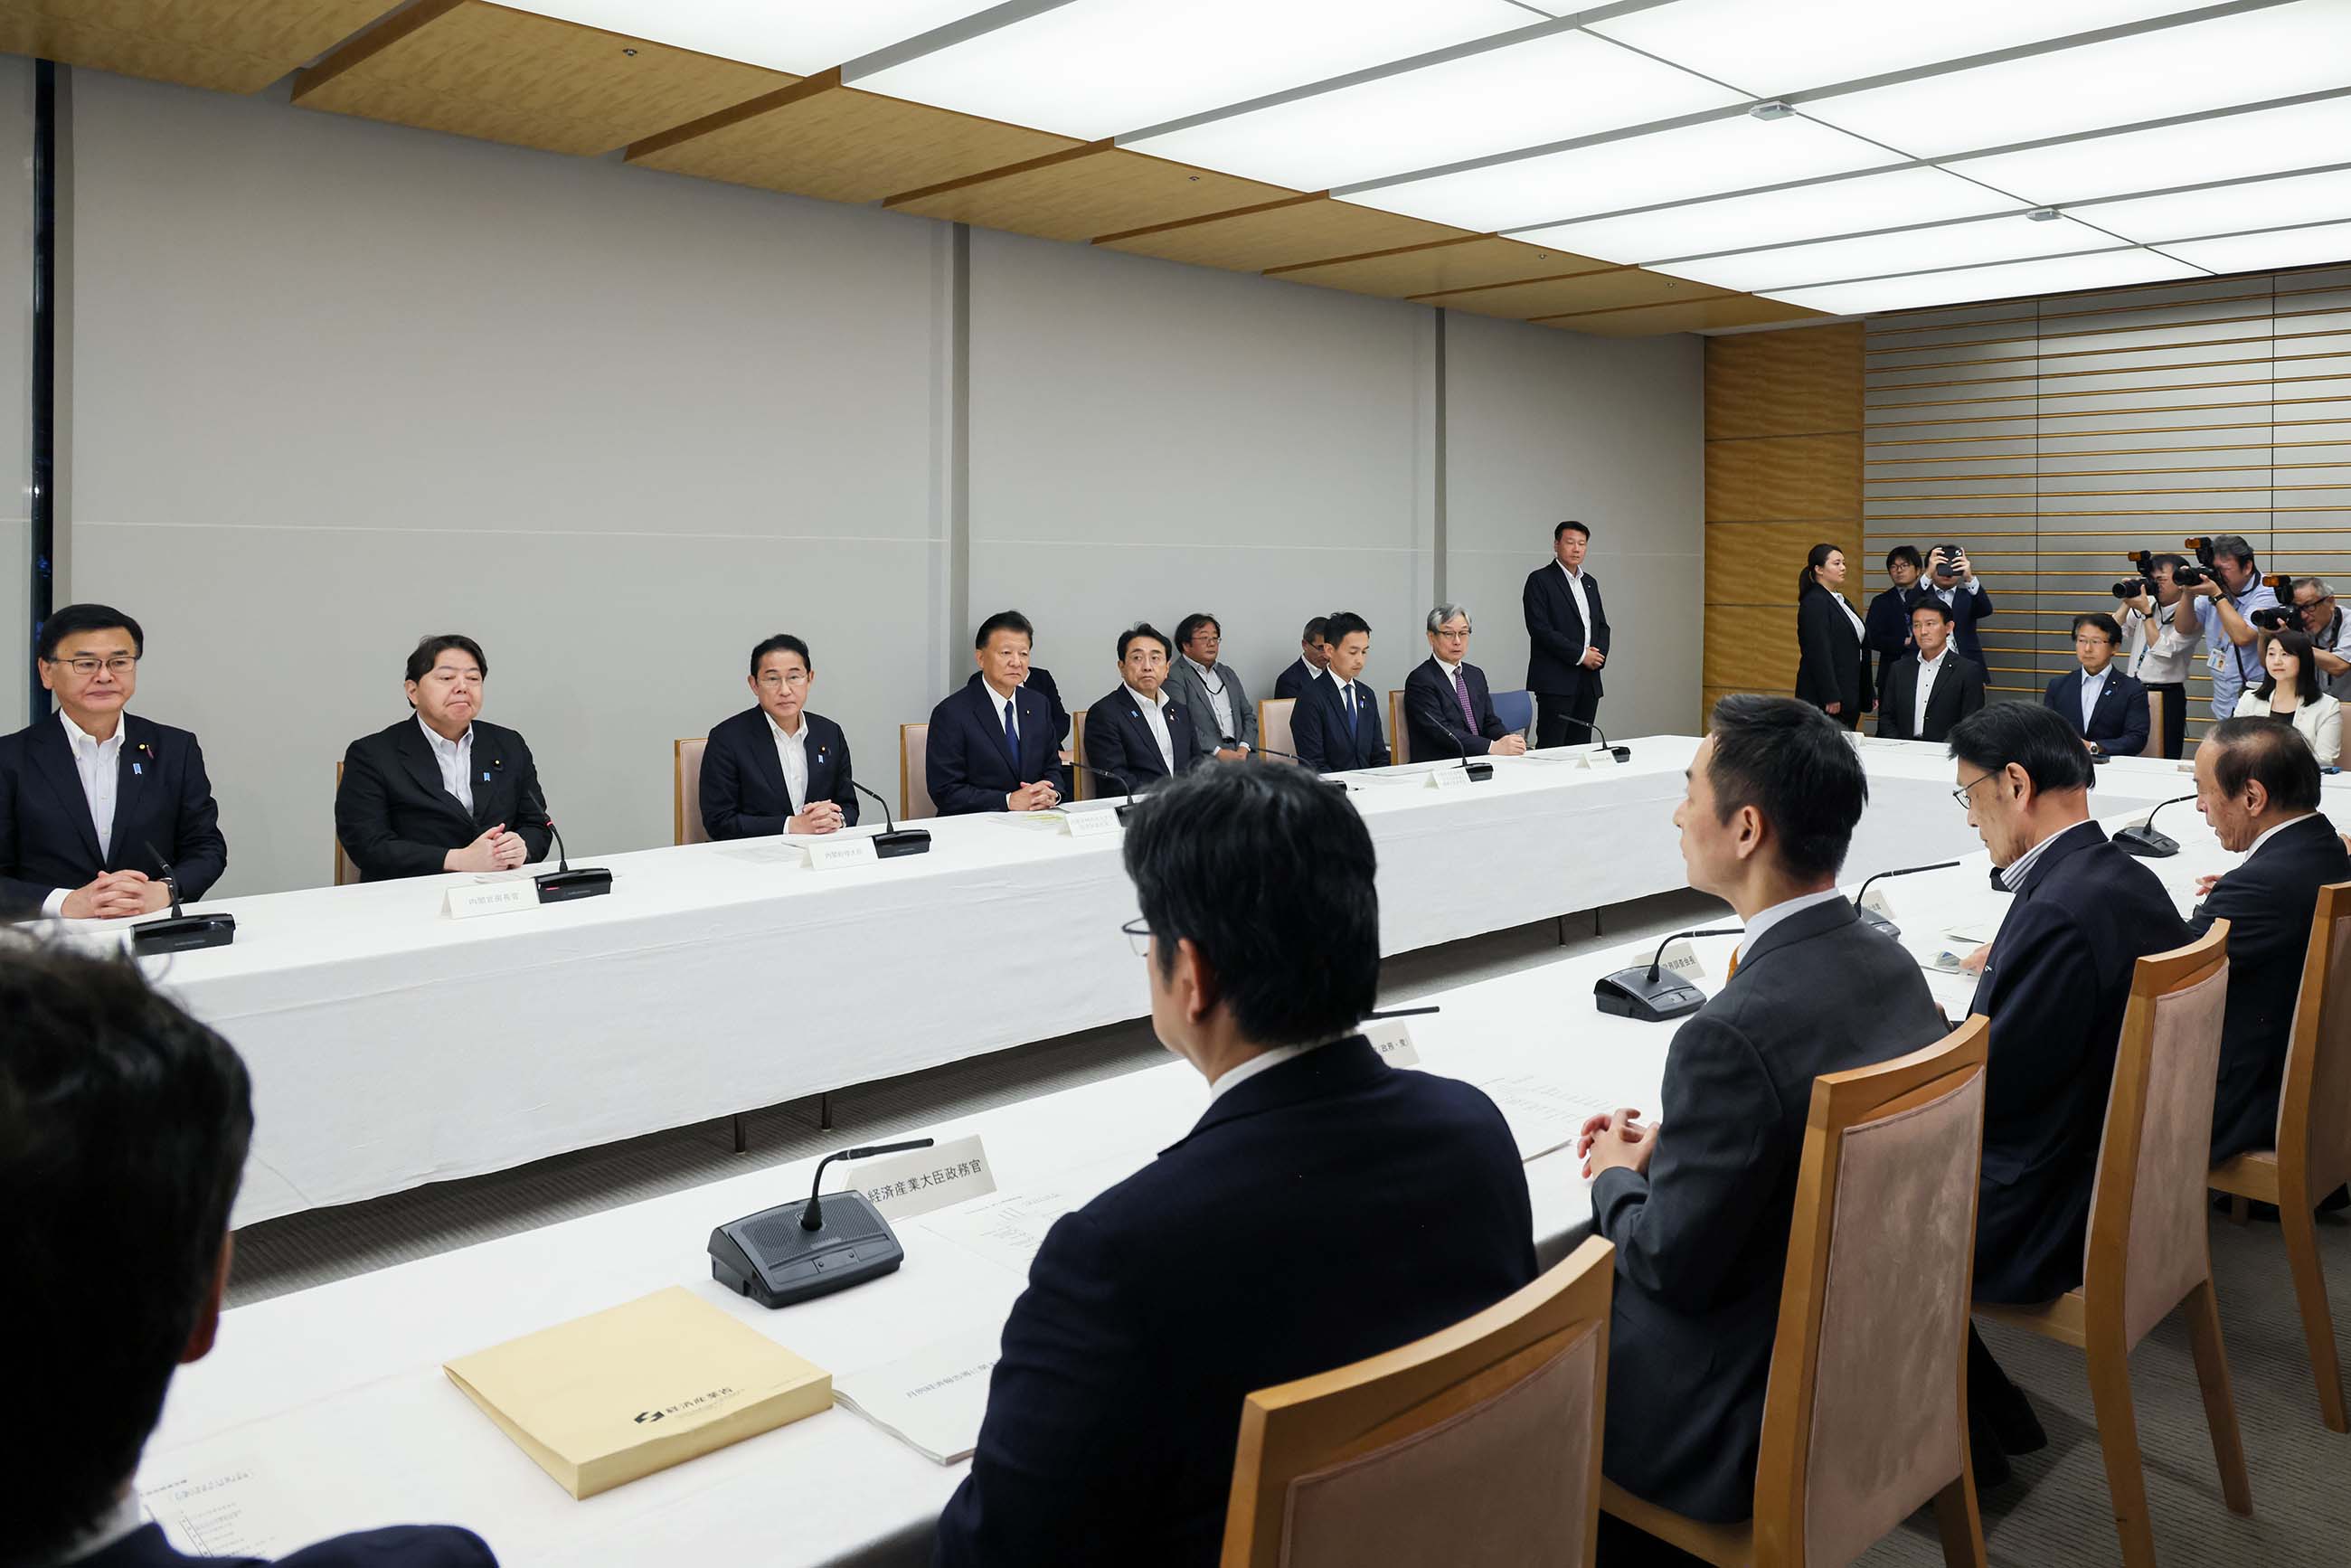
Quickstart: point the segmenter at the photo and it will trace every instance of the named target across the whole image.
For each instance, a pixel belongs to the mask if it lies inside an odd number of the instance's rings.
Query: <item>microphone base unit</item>
[[[222,913],[175,915],[134,925],[130,932],[130,951],[140,956],[229,946],[234,942],[235,921],[234,915]]]
[[[932,842],[930,831],[919,829],[889,830],[873,837],[876,858],[888,859],[929,852]]]
[[[1465,759],[1461,765],[1464,771],[1470,779],[1477,781],[1489,780],[1493,777],[1494,768],[1490,761],[1477,759]]]
[[[1856,913],[1861,923],[1892,939],[1899,940],[1901,930],[1896,924],[1873,909],[1857,907]]]
[[[800,1225],[806,1204],[793,1201],[716,1228],[707,1245],[715,1281],[771,1310],[831,1293],[898,1270],[905,1253],[888,1223],[861,1193],[843,1191],[823,1195],[821,1226],[811,1232]]]
[[[1672,970],[1638,965],[1601,977],[1594,985],[1595,1006],[1603,1013],[1646,1022],[1664,1022],[1698,1011],[1707,999],[1705,993]]]
[[[2145,858],[2169,858],[2178,854],[2180,847],[2178,841],[2149,827],[2142,825],[2126,828],[2116,832],[2112,841],[2115,845],[2127,853]]]
[[[549,904],[611,894],[613,877],[608,869],[597,868],[575,868],[537,874],[534,878],[540,904]]]

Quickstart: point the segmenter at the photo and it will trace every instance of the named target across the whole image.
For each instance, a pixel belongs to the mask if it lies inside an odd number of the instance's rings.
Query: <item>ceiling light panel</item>
[[[1579,32],[1562,32],[1129,143],[1135,151],[1311,191],[1326,189],[1746,102],[1744,96]]]
[[[2308,266],[2351,260],[2351,222],[2338,222],[2260,234],[2168,244],[2164,249],[2199,266],[2221,273]]]
[[[2138,242],[2157,242],[2351,218],[2351,168],[2119,201],[2085,204],[2070,210],[2078,218]],[[2336,149],[2351,155],[2351,142]]]
[[[1731,84],[1758,99],[1856,79],[2189,10],[2199,0],[1978,0],[1935,8],[1930,22],[1913,6],[1877,0],[1679,0],[1669,5],[1596,23],[1590,29]]]
[[[1773,291],[1772,298],[1836,314],[1855,315],[2138,284],[2205,276],[2194,267],[2143,249],[2127,248],[2108,252],[1996,265],[1967,269]]]
[[[1000,0],[500,0],[512,8],[802,76],[813,74],[986,10]]]
[[[2149,130],[2120,132],[2028,151],[1953,160],[1948,165],[1953,172],[2012,193],[2032,204],[2054,204],[2124,193],[2259,175],[2351,155],[2351,92],[2314,102],[2226,115]]]
[[[1780,287],[2069,254],[2114,247],[2116,239],[2083,224],[2064,218],[2037,222],[2021,214],[2013,214],[1924,228],[1662,263],[1672,274],[1740,291],[1770,291]]]
[[[1804,112],[1921,157],[1938,157],[2144,120],[2154,105],[2163,116],[2182,114],[2340,88],[2351,56],[2351,5],[2340,0],[2297,0],[2290,4],[1804,103]]]
[[[1563,225],[1527,232],[1516,237],[1612,261],[1635,264],[1745,246],[1787,244],[1873,229],[1989,214],[2015,208],[2021,204],[1997,192],[1930,168],[1911,168]]]
[[[1516,229],[1633,206],[1678,201],[1765,184],[1838,173],[1899,162],[1898,155],[1798,117],[1765,122],[1740,113],[1719,120],[1343,194],[1351,202],[1474,229]]]
[[[1527,9],[1499,0],[1120,0],[1074,1],[921,57],[855,78],[860,87],[915,101],[1091,140],[1118,135],[1438,49],[1541,24]]]

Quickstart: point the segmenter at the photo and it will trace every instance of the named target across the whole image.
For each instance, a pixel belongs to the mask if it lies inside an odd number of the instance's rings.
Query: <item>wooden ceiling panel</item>
[[[297,80],[293,101],[301,106],[577,155],[596,155],[796,82],[789,75],[471,0],[428,0],[340,49]]]
[[[1085,145],[1071,139],[842,87],[837,69],[638,142],[627,152],[630,162],[684,174],[841,202],[868,203],[900,193],[953,181]]]
[[[1614,267],[1569,276],[1417,298],[1421,303],[1475,313],[1521,319],[1663,302],[1719,298],[1729,292],[1640,268]]]
[[[1713,298],[1618,308],[1597,312],[1538,319],[1535,324],[1602,336],[1628,337],[1782,323],[1792,325],[1825,318],[1823,312],[1750,295],[1737,294]]]
[[[1104,247],[1186,263],[1250,271],[1362,255],[1370,251],[1474,237],[1466,231],[1359,206],[1314,194],[1208,218],[1101,237],[1095,242]]]
[[[1275,202],[1300,193],[1144,155],[1102,142],[977,177],[893,196],[886,204],[893,210],[1060,240],[1081,240]]]
[[[1604,268],[1611,264],[1507,238],[1488,235],[1369,254],[1312,265],[1275,268],[1272,274],[1287,280],[1393,298],[1406,298]]]
[[[273,83],[396,7],[397,0],[9,0],[0,5],[0,51],[227,92],[250,93]]]

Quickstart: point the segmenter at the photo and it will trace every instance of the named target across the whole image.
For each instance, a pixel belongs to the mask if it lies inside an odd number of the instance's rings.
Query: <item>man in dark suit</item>
[[[1740,695],[1721,699],[1688,772],[1686,799],[1675,813],[1691,887],[1728,900],[1746,926],[1730,978],[1672,1038],[1656,1121],[1630,1107],[1588,1122],[1578,1151],[1588,1157],[1595,1227],[1617,1248],[1603,1473],[1634,1495],[1699,1520],[1728,1522],[1750,1517],[1763,1409],[1813,1078],[1897,1057],[1938,1040],[1946,1029],[1917,963],[1898,944],[1861,923],[1835,880],[1868,794],[1865,772],[1841,726],[1816,706],[1791,699]],[[1603,1563],[1658,1555],[1644,1535],[1604,1520]]]
[[[1085,727],[1086,765],[1122,781],[1127,793],[1140,794],[1187,771],[1203,759],[1191,714],[1164,690],[1169,671],[1173,643],[1147,622],[1122,632],[1117,643],[1123,685],[1090,706]]]
[[[1407,674],[1403,705],[1411,756],[1416,760],[1438,759],[1454,756],[1520,755],[1526,750],[1524,737],[1510,732],[1493,710],[1488,681],[1482,670],[1465,662],[1472,626],[1464,607],[1447,602],[1433,609],[1426,621],[1431,656]]]
[[[1046,810],[1059,803],[1062,796],[1059,731],[1053,715],[1059,704],[1028,683],[1032,674],[1028,660],[1034,631],[1024,615],[1011,610],[993,614],[981,623],[975,643],[976,676],[936,706],[930,716],[925,746],[926,787],[941,815]]]
[[[2230,968],[2210,1157],[2215,1164],[2249,1150],[2273,1148],[2285,1062],[2319,887],[2351,880],[2351,855],[2319,812],[2321,779],[2313,751],[2290,727],[2258,718],[2231,718],[2215,725],[2199,743],[2195,760],[2198,805],[2225,849],[2248,857],[2227,874],[2199,878],[2200,903],[2189,925],[2200,936],[2215,920],[2227,919]]]
[[[2111,844],[2088,811],[2094,768],[2074,730],[2048,708],[2004,702],[1989,706],[1955,727],[1949,745],[1968,812],[2012,898],[1991,945],[1970,1010],[1990,1019],[1988,1085],[1974,1281],[1977,1300],[2000,1304],[2043,1303],[2081,1284],[2089,1204],[2121,1027],[2137,959],[2191,940],[2160,881],[2142,863]],[[2046,1439],[2022,1395],[2008,1383],[1979,1340],[1970,1343],[1970,1405],[1980,1483],[2001,1472],[1997,1455],[2034,1450]]]
[[[1994,614],[1993,600],[1973,571],[1971,561],[1962,548],[1947,544],[1935,546],[1927,554],[1909,601],[1913,608],[1922,599],[1936,599],[1951,610],[1954,621],[1953,645],[1961,655],[1980,666],[1988,667],[1976,624]]]
[[[1913,652],[1902,655],[1888,667],[1879,697],[1878,737],[1941,743],[1958,720],[1982,708],[1985,699],[1984,671],[1950,647],[1951,611],[1941,601],[1929,597],[1919,600],[1910,614]]]
[[[1301,634],[1300,657],[1279,675],[1274,685],[1275,698],[1294,700],[1303,695],[1310,684],[1322,675],[1329,664],[1330,649],[1327,617],[1316,616],[1306,622]]]
[[[182,1556],[143,1516],[131,1481],[177,1366],[206,1355],[216,1339],[231,1254],[226,1227],[253,1129],[248,1073],[232,1047],[148,986],[134,964],[21,942],[0,947],[0,1018],[8,1020],[0,1060],[0,1277],[10,1281],[9,1331],[0,1345],[11,1403],[39,1423],[38,1439],[11,1444],[0,1523],[0,1562],[87,1568],[162,1568],[225,1560]],[[368,1531],[313,1545],[281,1561],[307,1568],[485,1568],[494,1561],[480,1539],[456,1529],[408,1527]]]
[[[454,872],[485,873],[512,869],[545,857],[551,841],[551,823],[530,750],[517,732],[478,720],[486,678],[486,654],[471,637],[451,633],[424,637],[407,659],[405,689],[413,716],[350,744],[335,800],[337,839],[367,882]]]
[[[1607,659],[1610,634],[1597,581],[1582,569],[1591,532],[1584,523],[1568,519],[1554,527],[1554,560],[1528,576],[1521,601],[1530,643],[1527,686],[1535,695],[1538,708],[1537,746],[1588,745],[1603,687],[1601,670]]]
[[[1337,612],[1326,620],[1332,653],[1325,676],[1310,684],[1291,712],[1292,746],[1301,761],[1321,773],[1388,766],[1391,760],[1382,731],[1377,701],[1370,687],[1359,678],[1369,653],[1370,630],[1366,622],[1352,612]]]
[[[170,907],[164,855],[183,899],[200,899],[225,871],[226,848],[196,736],[124,712],[135,690],[144,633],[135,620],[107,605],[76,604],[55,611],[41,626],[36,664],[43,686],[57,698],[57,711],[0,740],[0,920],[50,918],[108,919],[140,915]]]
[[[2045,688],[2044,706],[2063,717],[2090,753],[2137,756],[2145,749],[2150,731],[2150,716],[2144,686],[2113,663],[2122,639],[2119,625],[2109,614],[2095,612],[2074,616],[2073,626],[2079,671],[2053,677]]]
[[[859,812],[848,743],[839,725],[804,708],[815,678],[808,645],[797,636],[777,633],[753,649],[748,683],[756,706],[715,726],[706,742],[699,780],[698,803],[706,833],[715,841],[789,833],[822,835],[856,823]]]
[[[970,1472],[940,1519],[935,1561],[943,1566],[1116,1563],[1124,1568],[1208,1568],[1217,1561],[1245,1396],[1407,1343],[1482,1311],[1535,1277],[1530,1201],[1517,1147],[1494,1104],[1466,1082],[1385,1066],[1355,1028],[1374,1003],[1380,960],[1374,846],[1353,807],[1297,768],[1204,767],[1159,790],[1128,827],[1123,852],[1143,913],[1129,933],[1144,947],[1155,1032],[1207,1082],[1207,1107],[1191,1131],[1142,1170],[1051,1226],[1007,1323]]]
[[[1917,548],[1905,544],[1888,550],[1884,562],[1891,585],[1870,601],[1865,615],[1864,644],[1877,656],[1877,686],[1882,689],[1895,664],[1912,649],[1911,609],[1925,594],[1918,583],[1924,563]]]
[[[1020,685],[1045,702],[1049,727],[1054,741],[1055,767],[1050,778],[1060,794],[1066,799],[1073,793],[1069,768],[1073,741],[1073,717],[1059,694],[1055,681],[1049,669],[1030,664]],[[982,683],[981,672],[977,671],[967,679],[967,687],[977,690]]]

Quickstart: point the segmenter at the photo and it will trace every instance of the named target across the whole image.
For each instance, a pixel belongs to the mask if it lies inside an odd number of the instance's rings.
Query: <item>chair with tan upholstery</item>
[[[1392,765],[1411,761],[1409,741],[1404,720],[1404,701],[1405,694],[1401,690],[1391,690],[1388,695],[1388,734]]]
[[[939,815],[926,786],[926,748],[928,723],[901,725],[901,781],[898,820],[913,821]]]
[[[1296,699],[1262,699],[1259,704],[1260,746],[1279,753],[1294,753],[1295,747],[1291,727],[1291,717]],[[1272,760],[1286,762],[1290,760],[1290,756],[1275,756]]]
[[[1088,761],[1084,736],[1088,708],[1080,708],[1071,712],[1071,760],[1079,766],[1071,768],[1071,801],[1094,799],[1089,777],[1081,768]]]
[[[1764,1413],[1752,1520],[1733,1526],[1689,1520],[1603,1482],[1603,1509],[1719,1568],[1783,1568],[1850,1563],[1925,1503],[1934,1503],[1946,1564],[1983,1568],[1986,1559],[1968,1448],[1964,1369],[1982,1135],[1989,1021],[1978,1016],[1936,1044],[1883,1063],[1816,1078],[1810,1108]]]
[[[2313,1211],[2317,1204],[2351,1176],[2351,883],[2320,888],[2287,1053],[2274,1148],[2241,1154],[2210,1172],[2210,1186],[2232,1196],[2232,1215],[2242,1224],[2250,1199],[2271,1203],[2278,1207],[2285,1251],[2299,1303],[2324,1422],[2334,1432],[2350,1430]]]
[[[1468,1320],[1390,1352],[1327,1373],[1252,1393],[1244,1405],[1221,1561],[1225,1568],[1516,1568],[1524,1563],[1588,1568],[1593,1562],[1614,1247],[1595,1238],[1527,1286]]]
[[[674,740],[674,844],[681,845],[710,841],[699,803],[699,779],[707,737]]]
[[[2227,1507],[2239,1514],[2252,1513],[2250,1489],[2209,1263],[2207,1180],[2214,1095],[2228,977],[2227,921],[2216,921],[2205,935],[2187,946],[2137,959],[2120,1040],[2092,1195],[2083,1287],[2039,1308],[1977,1306],[1977,1314],[2084,1349],[2125,1568],[2153,1568],[2155,1554],[2129,1380],[2128,1354],[2174,1307],[2185,1302],[2190,1342]]]
[[[333,885],[340,886],[356,883],[362,880],[360,871],[350,858],[337,835],[334,847],[334,875]],[[344,764],[339,760],[336,766],[336,784],[338,796],[344,773]]]

